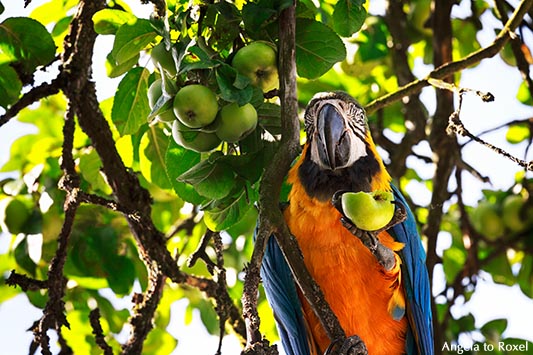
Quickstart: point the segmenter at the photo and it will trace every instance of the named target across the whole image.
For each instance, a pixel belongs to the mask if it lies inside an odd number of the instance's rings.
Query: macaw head
[[[298,169],[299,179],[309,195],[323,201],[330,199],[337,190],[356,191],[390,190],[390,176],[387,172],[381,158],[378,154],[370,133],[365,112],[362,106],[349,95],[343,92],[325,92],[316,94],[310,101],[305,111],[305,128],[307,140],[302,159]]]
[[[368,134],[368,129],[366,115],[364,109],[355,99],[343,92],[326,92],[315,95],[309,103],[305,112],[305,127],[310,153],[310,159],[321,168],[333,171],[349,167],[361,158],[367,156],[366,142]]]

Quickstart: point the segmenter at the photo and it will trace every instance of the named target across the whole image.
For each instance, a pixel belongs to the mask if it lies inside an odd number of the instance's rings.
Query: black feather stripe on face
[[[321,201],[327,201],[331,199],[334,193],[340,190],[346,190],[355,192],[362,191],[370,192],[372,179],[381,169],[379,163],[371,150],[367,147],[367,156],[363,157],[355,162],[352,166],[334,171],[322,169],[309,158],[310,153],[308,149],[304,160],[299,168],[298,173],[300,180],[308,195]]]

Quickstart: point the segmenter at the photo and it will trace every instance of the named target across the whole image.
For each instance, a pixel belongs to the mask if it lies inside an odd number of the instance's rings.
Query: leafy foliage
[[[225,329],[239,333],[238,327],[220,318],[224,310],[201,285],[203,281],[222,282],[236,310],[243,292],[242,269],[253,253],[252,236],[258,213],[256,208],[263,171],[268,166],[283,134],[278,90],[266,93],[230,64],[237,50],[258,40],[277,48],[279,15],[292,1],[252,1],[193,2],[176,0],[167,2],[166,19],[147,12],[140,18],[129,9],[134,2],[115,1],[93,15],[95,33],[112,41],[113,45],[106,57],[107,78],[93,78],[111,83],[110,78],[121,78],[113,97],[99,102],[118,156],[152,198],[150,219],[163,234],[164,250],[175,255],[179,270],[198,283],[181,287],[167,281],[153,319],[155,326],[144,343],[143,354],[169,354],[178,342],[165,330],[170,321],[170,305],[180,298],[189,300],[184,320],[189,322],[195,309],[210,333],[216,334]],[[441,342],[457,342],[461,336],[470,336],[477,342],[524,344],[524,339],[506,338],[507,319],[497,319],[480,326],[473,315],[456,316],[451,309],[462,299],[471,300],[479,277],[487,275],[496,283],[509,286],[517,285],[525,296],[533,299],[533,216],[532,179],[523,172],[516,175],[510,187],[484,191],[477,204],[466,204],[461,173],[482,177],[461,154],[470,141],[440,146],[426,134],[440,118],[431,117],[431,103],[424,102],[415,117],[411,105],[419,100],[418,93],[410,93],[402,100],[370,113],[369,122],[377,142],[389,158],[389,169],[402,188],[419,185],[424,191],[446,197],[435,206],[426,206],[412,193],[412,206],[424,233],[431,229],[428,225],[437,223],[435,235],[425,234],[430,270],[442,265],[443,274],[432,274],[443,286],[435,296],[437,325],[436,334]],[[32,125],[33,132],[13,141],[0,183],[2,238],[11,238],[6,253],[0,255],[0,278],[5,282],[13,271],[46,281],[52,260],[56,255],[64,221],[68,220],[64,176],[65,112],[71,112],[64,93],[36,96],[37,104],[22,101],[38,87],[39,75],[54,77],[54,65],[67,66],[61,58],[72,43],[67,35],[77,1],[52,0],[35,8],[29,17],[12,16],[0,22],[0,104],[6,113],[21,101],[24,108],[16,113],[18,122]],[[344,90],[366,104],[400,88],[417,65],[434,63],[431,1],[404,1],[401,16],[395,16],[388,7],[383,15],[374,14],[363,0],[311,2],[297,1],[296,54],[300,106],[304,106],[317,91]],[[62,274],[69,282],[63,300],[70,329],[62,332],[63,339],[81,353],[97,353],[99,346],[93,336],[89,318],[91,309],[99,307],[104,338],[115,353],[122,349],[116,335],[122,332],[137,310],[119,308],[99,291],[106,288],[119,297],[150,290],[149,264],[137,237],[124,217],[135,213],[117,206],[115,188],[104,171],[104,158],[86,132],[76,125],[70,148],[81,191],[88,196],[77,209]],[[192,83],[205,85],[214,93],[220,106],[235,102],[242,106],[251,103],[259,117],[256,128],[237,143],[223,142],[211,151],[199,153],[182,147],[172,138],[172,124],[155,118],[170,107],[176,90]],[[504,16],[485,2],[471,1],[472,16],[449,19],[455,39],[451,42],[453,59],[463,58],[482,47],[476,38],[489,31],[480,16],[504,23]],[[489,234],[475,219],[477,205],[488,201],[501,217],[505,215],[505,199],[513,194],[523,197],[523,203],[512,220],[526,221],[523,229],[503,219],[500,234]],[[514,94],[518,103],[531,105],[531,79],[518,63],[532,63],[527,43],[509,44],[499,54],[508,65],[515,66],[527,77]],[[497,129],[504,139],[526,155],[531,145],[531,120],[508,117],[510,121]],[[405,167],[409,157],[432,162],[432,153],[439,157],[454,156],[455,176],[424,177],[424,166]],[[273,320],[262,294],[258,308],[262,317],[262,331],[270,341],[277,337]],[[26,291],[29,302],[40,309],[46,307],[50,290]],[[146,94],[155,79],[162,79],[162,95],[151,108]],[[1,282],[0,303],[25,292]],[[163,46],[171,64],[149,61],[157,45]],[[14,220],[6,206],[13,199],[20,201],[22,222]],[[217,247],[216,239],[203,243],[212,231],[220,233],[222,246]],[[437,241],[449,240],[449,246],[438,256]],[[428,144],[434,150],[418,154],[419,147]],[[216,132],[215,124],[201,129],[209,133]],[[437,207],[441,213],[436,220],[430,216]],[[531,24],[523,23],[519,30],[530,31]],[[444,186],[444,193],[436,194],[437,185]],[[433,133],[445,138],[445,130]],[[9,132],[9,122],[1,133]]]

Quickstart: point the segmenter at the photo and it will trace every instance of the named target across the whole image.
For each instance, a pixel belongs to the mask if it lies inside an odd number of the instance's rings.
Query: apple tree
[[[495,317],[481,324],[475,313],[453,311],[473,298],[481,279],[519,288],[525,297],[533,299],[533,187],[530,173],[531,115],[518,116],[512,113],[532,104],[533,82],[530,72],[533,1],[413,0],[382,2],[285,0],[232,1],[138,0],[23,1],[33,9],[20,14],[10,11],[16,0],[0,1],[0,137],[10,137],[15,127],[30,127],[32,131],[17,138],[3,154],[0,197],[1,249],[0,303],[22,295],[43,314],[27,326],[33,337],[28,353],[84,353],[167,354],[181,347],[168,330],[171,305],[178,300],[188,300],[185,314],[172,315],[187,323],[198,310],[206,330],[222,339],[226,333],[240,338],[244,353],[275,354],[276,329],[260,286],[258,271],[267,238],[273,235],[280,242],[304,289],[316,293],[281,217],[279,203],[286,200],[288,188],[283,178],[300,150],[302,132],[298,116],[314,93],[343,89],[364,104],[371,130],[396,184],[404,191],[416,215],[427,250],[427,264],[433,284],[433,304],[436,353],[447,352],[443,344],[470,346],[482,343],[524,344],[532,340],[505,334],[509,320]],[[473,76],[482,65],[496,72],[502,67],[518,76],[503,94],[513,107],[497,126],[481,120],[472,123],[464,107],[473,101],[492,106],[498,86],[464,87],[462,77]],[[331,336],[345,336],[318,292],[314,306]],[[494,166],[508,161],[507,183],[491,187],[502,175]],[[132,307],[119,307],[108,294],[131,300]],[[479,159],[494,162],[492,171],[482,172]],[[10,319],[2,319],[2,328],[9,326]]]

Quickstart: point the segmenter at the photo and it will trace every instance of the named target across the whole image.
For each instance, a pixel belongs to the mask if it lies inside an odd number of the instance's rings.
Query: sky
[[[474,96],[465,97],[461,118],[467,127],[476,133],[515,119],[531,117],[532,108],[517,104],[514,96],[520,81],[520,73],[509,68],[497,57],[485,60],[475,68],[464,71],[461,77],[461,86],[491,92],[497,99],[492,103],[484,103]],[[511,319],[504,335],[522,337],[533,341],[533,301],[522,294],[518,287],[508,287],[495,284],[483,273],[474,295],[468,303],[454,306],[453,311],[454,316],[474,313],[477,327],[492,319],[504,317]],[[464,193],[465,203],[475,205],[480,198],[482,188],[506,189],[514,182],[514,174],[521,169],[512,162],[477,144],[470,144],[465,148],[464,155],[481,174],[491,176],[493,184],[483,184],[466,174],[464,179],[469,188]],[[25,354],[32,337],[30,332],[24,331],[41,315],[41,311],[28,303],[25,296],[21,295],[0,305],[0,343],[2,347],[0,354]],[[208,334],[202,325],[197,312],[190,326],[182,323],[187,300],[180,300],[173,305],[171,322],[168,328],[170,333],[178,339],[179,345],[174,354],[184,354],[193,349],[197,354],[215,354],[218,338]],[[6,161],[11,143],[19,136],[31,132],[31,126],[12,121],[0,129],[0,166]],[[112,45],[108,38],[100,38],[96,48],[94,78],[105,77],[104,60]],[[8,17],[25,15],[44,1],[34,1],[29,9],[24,9],[22,0],[10,0],[5,13],[0,16],[0,22]],[[524,145],[509,146],[504,139],[504,134],[501,130],[482,137],[497,145],[503,146],[519,156],[524,150]],[[413,183],[408,189],[415,202],[422,205],[429,205],[430,193],[424,187]],[[107,79],[96,81],[99,97],[103,99],[112,95],[120,79]],[[222,354],[234,354],[240,351],[239,341],[233,336],[227,336],[224,342]],[[434,173],[432,165],[422,166],[416,159],[407,161],[408,166],[414,165],[421,174],[427,177],[432,177]],[[426,87],[422,93],[422,98],[430,108],[434,105],[434,90]],[[418,63],[414,69],[416,77],[424,77],[432,68]],[[371,13],[382,13],[384,1],[371,1]],[[5,253],[9,244],[9,236],[0,235],[0,253]],[[478,38],[482,46],[489,44],[495,34],[487,32]],[[468,1],[463,1],[461,6],[453,9],[458,16],[468,11]],[[132,7],[138,15],[150,12],[149,5]],[[431,155],[429,147],[421,143],[416,149],[420,154]],[[115,299],[115,303],[129,307],[130,297]],[[449,246],[450,241],[443,237],[439,245],[439,253]],[[442,289],[443,285],[436,282],[433,287],[434,293]],[[472,339],[461,339],[466,347]],[[9,319],[9,327],[2,325]]]

